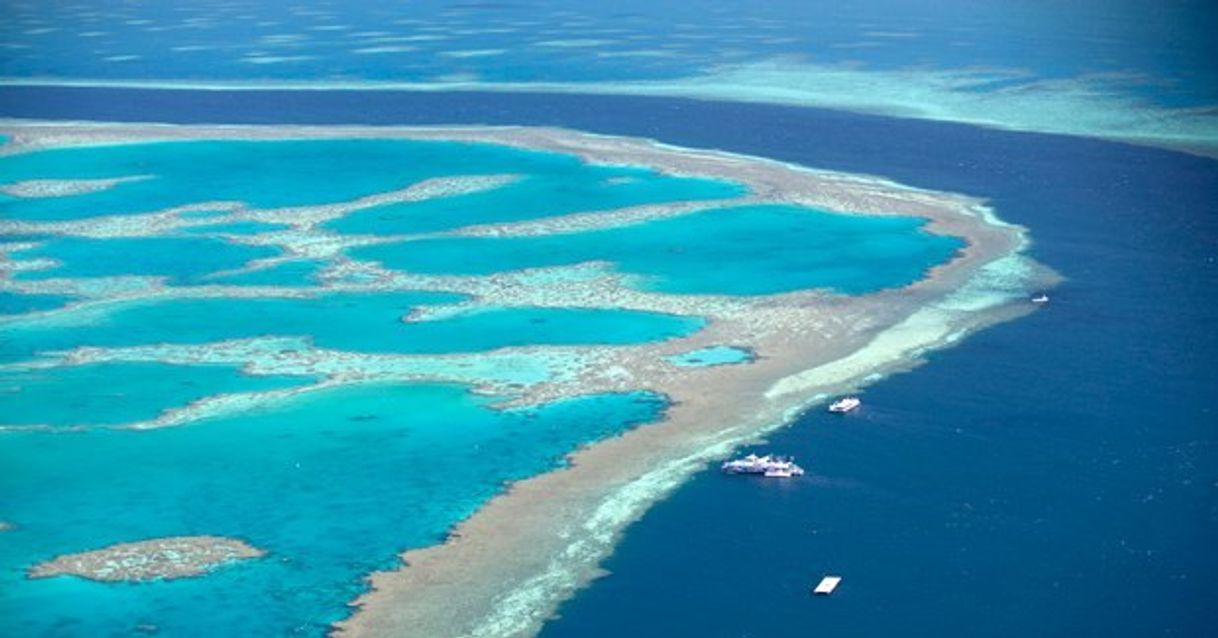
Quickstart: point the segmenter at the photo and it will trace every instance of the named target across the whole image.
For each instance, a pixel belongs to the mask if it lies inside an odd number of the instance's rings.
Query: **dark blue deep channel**
[[[789,483],[730,479],[708,469],[633,526],[606,567],[612,573],[563,606],[544,636],[1212,636],[1218,628],[1218,342],[1218,162],[1176,153],[1096,141],[793,108],[662,99],[471,93],[209,92],[96,89],[0,88],[0,110],[5,116],[162,122],[552,124],[605,133],[647,136],[678,145],[719,148],[825,168],[876,174],[914,185],[989,197],[1003,218],[1031,228],[1034,256],[1069,278],[1039,313],[977,334],[913,372],[890,378],[866,391],[864,409],[843,420],[811,412],[760,449],[797,455],[812,476]],[[811,598],[807,589],[827,572],[846,577],[834,597]]]

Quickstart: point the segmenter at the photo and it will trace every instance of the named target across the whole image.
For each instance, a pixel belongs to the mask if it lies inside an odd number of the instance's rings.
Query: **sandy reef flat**
[[[266,552],[237,539],[208,536],[161,538],[129,543],[121,543],[90,551],[60,556],[30,568],[30,578],[45,578],[63,575],[71,575],[99,581],[134,582],[177,579],[198,576],[226,563],[262,557]]]
[[[926,231],[965,239],[965,248],[912,285],[853,297],[814,290],[760,296],[670,295],[640,290],[606,264],[592,263],[474,277],[416,275],[346,258],[342,251],[361,245],[418,238],[339,236],[318,226],[370,203],[250,211],[239,202],[227,203],[225,221],[258,221],[289,224],[290,230],[234,240],[282,245],[290,256],[328,259],[323,290],[441,290],[467,294],[469,301],[432,307],[404,321],[425,321],[486,306],[622,308],[704,317],[708,326],[689,336],[662,342],[612,347],[515,346],[486,354],[423,356],[338,353],[304,347],[285,351],[281,340],[255,339],[202,346],[152,346],[111,350],[90,348],[64,353],[60,364],[73,365],[110,360],[154,360],[174,363],[241,362],[254,374],[322,374],[320,385],[281,392],[288,395],[331,385],[391,379],[461,381],[489,394],[510,395],[505,407],[606,391],[651,390],[672,401],[664,419],[578,451],[566,468],[516,483],[458,526],[444,544],[403,553],[403,567],[370,575],[371,590],[354,602],[353,616],[334,627],[337,634],[364,636],[513,636],[534,634],[559,603],[598,575],[598,563],[609,554],[620,533],[652,504],[711,461],[785,423],[811,405],[916,365],[925,351],[950,345],[974,330],[1030,312],[1027,293],[1052,285],[1056,276],[1021,253],[1029,241],[1023,228],[1003,222],[977,198],[911,188],[876,177],[821,171],[750,157],[549,128],[498,127],[406,128],[354,127],[251,127],[6,123],[0,129],[13,139],[0,153],[10,154],[57,146],[182,139],[404,138],[482,142],[574,154],[592,163],[647,166],[668,174],[720,178],[747,185],[749,193],[729,202],[683,202],[457,229],[430,236],[517,236],[567,233],[680,215],[721,203],[789,203],[853,215],[900,215],[927,218]],[[157,298],[310,295],[316,289],[206,286],[183,290],[149,278],[118,278],[86,286],[70,280],[13,281],[4,274],[41,266],[0,258],[0,281],[5,289],[80,294],[86,299],[65,311],[42,313],[46,321],[61,313],[104,312],[109,305]],[[137,236],[162,233],[191,224],[172,209],[138,216],[48,223],[6,222],[12,230],[100,236]],[[739,364],[704,367],[674,366],[673,355],[725,345],[747,349],[756,356]],[[137,427],[177,425],[219,409],[238,409],[264,397],[253,396],[189,406]],[[456,190],[496,186],[455,180],[370,199],[400,201]],[[527,381],[494,373],[496,359],[507,369],[524,360],[544,362],[542,373]]]

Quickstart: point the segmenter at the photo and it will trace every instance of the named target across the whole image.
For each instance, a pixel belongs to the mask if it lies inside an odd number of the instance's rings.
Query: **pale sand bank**
[[[5,153],[60,145],[203,138],[252,139],[386,137],[481,141],[577,154],[592,162],[651,166],[668,173],[723,178],[747,184],[751,192],[737,202],[788,202],[851,214],[920,216],[929,220],[928,231],[962,237],[968,244],[951,262],[934,268],[925,279],[904,288],[854,297],[811,291],[748,298],[661,295],[628,288],[622,277],[593,264],[483,277],[432,277],[390,272],[368,264],[342,264],[338,271],[366,274],[374,282],[362,287],[331,281],[326,289],[433,289],[471,294],[472,302],[427,311],[413,321],[480,306],[544,306],[619,307],[707,317],[709,326],[692,336],[663,343],[614,348],[525,348],[497,351],[496,356],[552,355],[564,372],[521,386],[517,403],[532,403],[592,392],[646,389],[665,394],[673,402],[664,420],[574,453],[570,467],[517,483],[461,524],[445,544],[404,553],[408,567],[371,575],[373,590],[356,601],[356,613],[337,627],[338,633],[381,636],[512,636],[533,634],[562,600],[597,575],[597,563],[611,551],[617,536],[651,504],[711,460],[785,422],[806,405],[916,364],[922,352],[954,342],[971,331],[1031,311],[1025,291],[1051,284],[1054,276],[1018,253],[1026,245],[1025,230],[1002,222],[976,198],[905,187],[880,178],[812,170],[757,158],[663,146],[653,142],[540,128],[194,127],[120,125],[0,126],[14,138]],[[414,376],[425,363],[416,357],[343,357],[317,350],[272,357],[270,344],[243,341],[227,348],[154,347],[119,355],[183,361],[211,361],[245,357],[254,370],[323,372],[329,384]],[[508,235],[560,233],[686,213],[698,207],[678,203],[655,207],[457,230],[451,234]],[[673,366],[664,357],[718,344],[734,344],[756,352],[756,360],[742,365],[695,368]],[[333,256],[356,240],[319,236],[314,225],[334,212],[299,210],[309,220],[297,231],[274,238],[297,250]],[[271,289],[237,291],[221,287],[186,293],[155,286],[130,293],[132,298],[181,295],[309,294]],[[474,355],[448,368],[433,360],[422,376],[444,374],[479,357]],[[75,363],[106,359],[105,352],[81,351],[67,355]],[[294,215],[249,211],[264,221],[285,220]]]
[[[34,566],[28,572],[29,578],[45,578],[63,575],[70,575],[101,581],[141,582],[155,580],[168,580],[199,576],[223,564],[265,556],[265,552],[240,540],[213,536],[186,536],[151,539],[143,541],[111,545],[100,549],[61,556]]]

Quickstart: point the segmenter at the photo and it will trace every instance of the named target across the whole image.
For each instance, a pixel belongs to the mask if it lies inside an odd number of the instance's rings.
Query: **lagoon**
[[[401,321],[420,306],[456,302],[463,297],[449,293],[403,292],[399,293],[335,293],[306,298],[208,298],[123,303],[81,324],[54,324],[37,321],[0,324],[0,360],[15,361],[40,353],[83,346],[116,347],[165,343],[198,344],[235,339],[275,336],[307,337],[317,348],[376,353],[421,353],[472,352],[527,345],[624,344],[661,340],[691,334],[705,323],[697,318],[619,309],[542,308],[494,308],[428,321]]]
[[[402,189],[426,180],[458,176],[521,175],[521,181],[486,192],[412,204],[393,204],[370,209],[333,226],[342,232],[386,233],[445,228],[455,225],[561,214],[572,211],[686,199],[710,199],[740,195],[741,186],[720,181],[666,176],[648,168],[590,165],[571,155],[465,142],[388,139],[287,140],[283,141],[220,140],[202,141],[170,141],[60,148],[0,156],[0,185],[35,180],[86,180],[149,177],[116,184],[108,189],[65,197],[0,199],[0,219],[47,221],[148,213],[201,202],[239,202],[256,209],[335,204]]]
[[[254,376],[242,374],[237,365],[208,365],[188,366],[149,362],[115,362],[66,367],[36,368],[7,368],[0,371],[0,425],[74,426],[130,423],[154,418],[167,409],[181,407],[195,400],[222,394],[265,391],[307,385],[317,379],[305,376]]]
[[[204,276],[215,272],[240,268],[251,260],[276,256],[280,251],[274,247],[242,245],[209,238],[109,238],[105,239],[62,237],[43,242],[37,247],[15,253],[17,259],[54,259],[60,264],[45,269],[26,271],[18,274],[16,279],[33,280],[64,278],[109,277],[126,275],[166,277],[172,283],[184,284],[199,283]]]
[[[569,234],[499,238],[440,238],[360,247],[349,251],[357,258],[379,261],[389,268],[413,273],[479,275],[530,268],[561,266],[593,261],[610,261],[618,271],[633,277],[636,287],[662,293],[753,295],[781,293],[810,288],[824,288],[851,295],[906,285],[920,279],[929,268],[947,260],[964,244],[957,238],[929,234],[922,230],[923,220],[904,217],[852,216],[787,205],[754,205],[715,209],[621,227]]]

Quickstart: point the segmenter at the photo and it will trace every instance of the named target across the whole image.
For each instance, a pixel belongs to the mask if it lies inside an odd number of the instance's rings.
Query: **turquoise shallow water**
[[[206,284],[290,287],[303,287],[319,285],[318,275],[325,266],[325,262],[320,260],[292,260],[267,268],[225,275],[210,276],[199,282]]]
[[[241,221],[237,222],[229,222],[190,227],[183,231],[192,234],[221,234],[250,235],[287,229],[292,227],[284,224],[254,221]]]
[[[670,177],[642,168],[588,166],[573,156],[481,144],[424,141],[359,139],[355,140],[224,141],[167,142],[67,148],[0,157],[0,184],[35,179],[93,179],[151,175],[151,179],[121,183],[108,190],[68,197],[0,200],[0,219],[53,220],[149,212],[187,204],[214,201],[239,201],[257,209],[343,202],[378,193],[401,189],[430,178],[458,175],[518,174],[530,177],[493,196],[470,195],[447,202],[379,207],[338,225],[339,229],[363,232],[399,232],[403,229],[432,229],[468,223],[511,219],[599,207],[597,202],[619,205],[676,199],[706,199],[740,194],[741,187],[719,181]]]
[[[73,301],[74,297],[66,295],[40,294],[23,294],[4,291],[0,291],[0,315],[18,315],[35,311],[52,309],[62,307]]]
[[[219,394],[265,391],[309,384],[317,379],[303,376],[251,376],[242,374],[237,366],[217,365],[183,366],[149,362],[118,362],[66,367],[0,370],[0,425],[42,425],[61,426],[129,423],[154,418],[166,409],[183,406],[195,400]]]
[[[595,260],[613,261],[619,271],[641,277],[642,288],[667,293],[758,295],[812,288],[828,288],[852,294],[905,285],[919,279],[925,270],[950,258],[963,245],[960,239],[918,232],[924,222],[916,218],[847,216],[792,206],[766,205],[719,209],[623,227],[564,235],[505,238],[466,238],[436,239],[360,247],[350,251],[355,257],[379,261],[388,267],[413,272],[475,275],[534,267],[566,265]]]
[[[177,214],[178,217],[184,219],[209,219],[224,216],[230,213],[229,211],[223,210],[193,210],[189,211],[184,211]]]
[[[705,367],[723,365],[731,365],[753,361],[756,357],[755,353],[748,349],[729,346],[720,345],[702,348],[668,357],[668,361],[680,367]]]
[[[271,336],[306,336],[319,348],[363,352],[418,353],[472,352],[528,344],[617,344],[636,343],[687,335],[702,327],[703,319],[616,309],[509,308],[467,313],[432,321],[403,323],[400,319],[421,305],[458,301],[461,296],[445,293],[408,292],[404,293],[331,294],[299,299],[184,299],[124,305],[96,321],[82,325],[49,325],[41,321],[0,325],[0,360],[16,361],[44,351],[66,349],[84,345],[113,347],[165,343],[199,344],[232,339]]]
[[[361,579],[367,572],[392,565],[398,550],[440,542],[448,527],[504,487],[502,483],[554,468],[574,448],[656,417],[664,403],[644,394],[603,395],[572,400],[525,411],[499,412],[455,386],[386,385],[330,390],[241,416],[178,427],[139,432],[102,430],[79,433],[6,433],[0,440],[0,511],[18,528],[5,533],[0,549],[0,624],[8,635],[130,635],[141,622],[155,624],[163,635],[186,636],[322,634],[328,623],[345,615],[345,602],[362,590]],[[24,580],[23,568],[56,555],[134,539],[191,534],[238,536],[270,552],[268,557],[219,570],[204,578],[138,585],[100,584],[69,577]]]
[[[241,245],[210,238],[114,238],[102,239],[63,237],[44,242],[41,246],[14,254],[17,259],[49,258],[59,261],[60,265],[45,269],[17,273],[16,279],[31,280],[129,275],[165,276],[173,283],[199,283],[201,277],[215,272],[239,268],[251,260],[276,256],[280,251],[274,247]]]
[[[708,180],[659,176],[651,170],[639,168],[590,166],[566,161],[551,160],[539,168],[541,172],[493,190],[425,201],[393,204],[360,210],[326,224],[328,228],[347,234],[399,234],[445,230],[467,225],[549,217],[590,210],[606,210],[650,203],[737,197],[746,191],[736,184]]]

